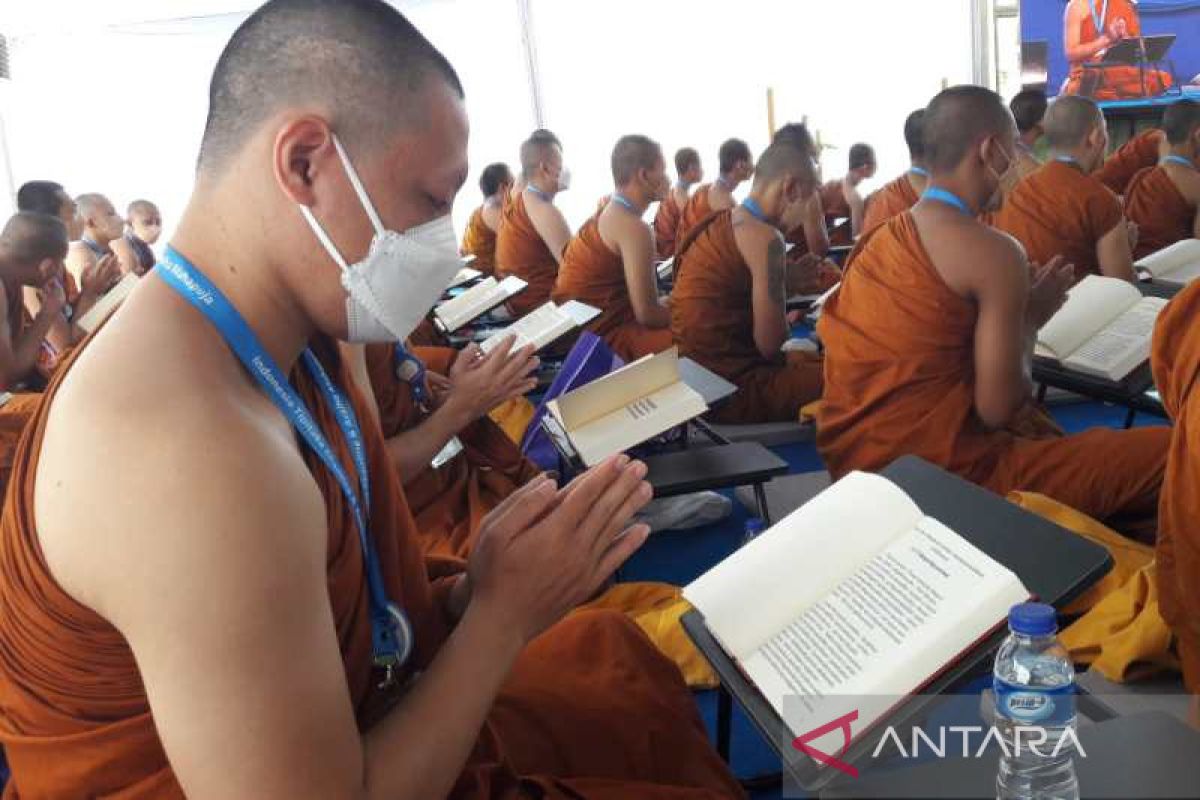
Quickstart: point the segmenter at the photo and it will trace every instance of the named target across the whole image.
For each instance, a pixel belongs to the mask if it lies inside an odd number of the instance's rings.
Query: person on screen
[[[1192,100],[1179,100],[1164,112],[1162,127],[1169,149],[1158,165],[1141,170],[1131,181],[1126,197],[1126,214],[1139,228],[1139,239],[1135,255],[1139,259],[1184,239],[1200,238],[1200,164],[1200,103]]]
[[[479,186],[484,198],[482,205],[473,212],[468,222],[460,248],[460,254],[476,256],[470,266],[488,276],[494,272],[497,233],[501,221],[502,211],[514,183],[514,177],[505,163],[492,163],[484,169],[480,177]]]
[[[1108,135],[1104,115],[1094,101],[1083,97],[1064,95],[1054,101],[1045,116],[1045,130],[1050,150],[1048,162],[1015,186],[991,220],[995,227],[1010,234],[1022,244],[1030,261],[1042,265],[1058,255],[1074,267],[1076,282],[1091,273],[1134,282],[1131,234],[1121,202],[1112,191],[1093,176],[1095,169],[1101,164],[1108,145]]]
[[[1099,429],[1066,437],[1034,403],[1029,369],[1036,332],[1060,307],[1074,275],[1061,258],[1033,267],[1017,241],[977,220],[980,213],[998,205],[1005,173],[1014,168],[1016,129],[1011,113],[997,94],[981,87],[963,86],[943,90],[929,105],[923,124],[931,184],[916,207],[867,233],[839,289],[826,303],[817,329],[826,347],[825,393],[817,419],[817,447],[835,480],[853,470],[877,471],[903,455],[912,453],[1001,495],[1015,489],[1039,492],[1099,519],[1131,514],[1153,523],[1170,432],[1165,426],[1123,431]]]
[[[903,134],[910,156],[910,167],[907,172],[877,190],[866,199],[864,214],[863,233],[868,232],[915,205],[926,186],[928,175],[925,160],[925,149],[923,129],[925,109],[917,109],[906,118]]]
[[[656,254],[659,260],[664,260],[674,255],[682,211],[688,202],[691,188],[703,179],[703,170],[699,152],[693,148],[685,147],[675,153],[674,162],[678,179],[670,189],[666,197],[658,205],[653,225],[655,236]]]
[[[1122,40],[1141,36],[1141,25],[1136,3],[1131,0],[1069,0],[1064,13],[1064,48],[1069,67],[1068,76],[1062,88],[1063,94],[1083,94],[1099,101],[1161,95],[1174,84],[1170,73],[1147,67],[1143,69],[1135,65],[1111,65],[1101,68],[1085,66],[1102,60],[1105,52]]]

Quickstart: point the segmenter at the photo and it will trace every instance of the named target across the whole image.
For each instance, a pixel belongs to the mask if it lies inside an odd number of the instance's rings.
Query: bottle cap
[[[1019,634],[1031,636],[1041,636],[1053,634],[1057,631],[1056,611],[1051,605],[1029,602],[1016,605],[1011,608],[1009,614],[1009,626],[1012,631]]]

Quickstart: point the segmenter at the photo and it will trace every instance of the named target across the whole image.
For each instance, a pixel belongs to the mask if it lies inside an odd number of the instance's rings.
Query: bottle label
[[[1058,687],[1032,687],[1013,684],[996,677],[993,685],[997,714],[1019,725],[1046,727],[1051,727],[1068,724],[1075,716],[1075,687],[1073,683]]]

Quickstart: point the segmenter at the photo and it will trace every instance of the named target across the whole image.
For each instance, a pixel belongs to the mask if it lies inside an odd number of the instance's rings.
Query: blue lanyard
[[[1160,163],[1172,163],[1183,166],[1193,170],[1197,169],[1196,165],[1193,161],[1181,156],[1172,154],[1164,157]]]
[[[1071,156],[1067,155],[1060,155],[1055,157],[1055,161],[1061,163],[1074,167],[1082,171],[1082,167],[1078,161],[1078,160]]]
[[[526,191],[530,192],[547,202],[552,202],[551,196],[537,187],[531,184],[526,184]]]
[[[926,169],[921,167],[911,166],[909,171],[914,174],[927,179],[930,177],[930,172]]]
[[[429,401],[426,378],[427,372],[426,366],[422,360],[407,350],[402,343],[397,343],[394,352],[395,373],[397,378],[409,385],[414,401],[423,411],[428,411]]]
[[[747,197],[741,204],[746,211],[757,220],[766,223],[766,216],[761,207],[753,198]]]
[[[1107,16],[1108,4],[1108,0],[1104,0],[1098,15],[1095,0],[1089,0],[1089,5],[1094,25],[1099,36],[1105,34],[1105,24]]]
[[[926,189],[923,195],[923,199],[939,202],[952,206],[968,216],[973,216],[973,213],[968,204],[955,194],[943,188],[934,186]]]
[[[613,193],[611,196],[611,200],[637,216],[638,213],[634,205],[629,200],[619,193]]]
[[[714,182],[724,187],[728,191],[732,193],[734,189],[733,185],[722,176],[718,176]]]
[[[369,592],[374,663],[386,670],[384,686],[393,682],[395,670],[407,661],[413,646],[413,630],[404,614],[387,596],[373,539],[369,534],[365,509],[370,507],[370,487],[365,445],[350,402],[332,381],[311,350],[305,350],[301,358],[332,409],[351,453],[359,479],[361,500],[344,468],[305,403],[264,348],[242,316],[207,277],[169,246],[155,271],[169,287],[177,292],[212,323],[241,362],[337,480],[354,516],[358,528]]]

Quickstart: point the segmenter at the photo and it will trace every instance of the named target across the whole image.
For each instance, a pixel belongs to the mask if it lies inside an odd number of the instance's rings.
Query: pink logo
[[[834,756],[812,747],[809,742],[822,737],[834,730],[841,729],[843,734],[843,744],[838,749],[843,752],[847,749],[851,741],[851,723],[858,719],[859,711],[855,710],[847,714],[808,732],[794,739],[792,743],[793,748],[804,753],[823,765],[833,767],[854,778],[859,776],[858,769]]]

